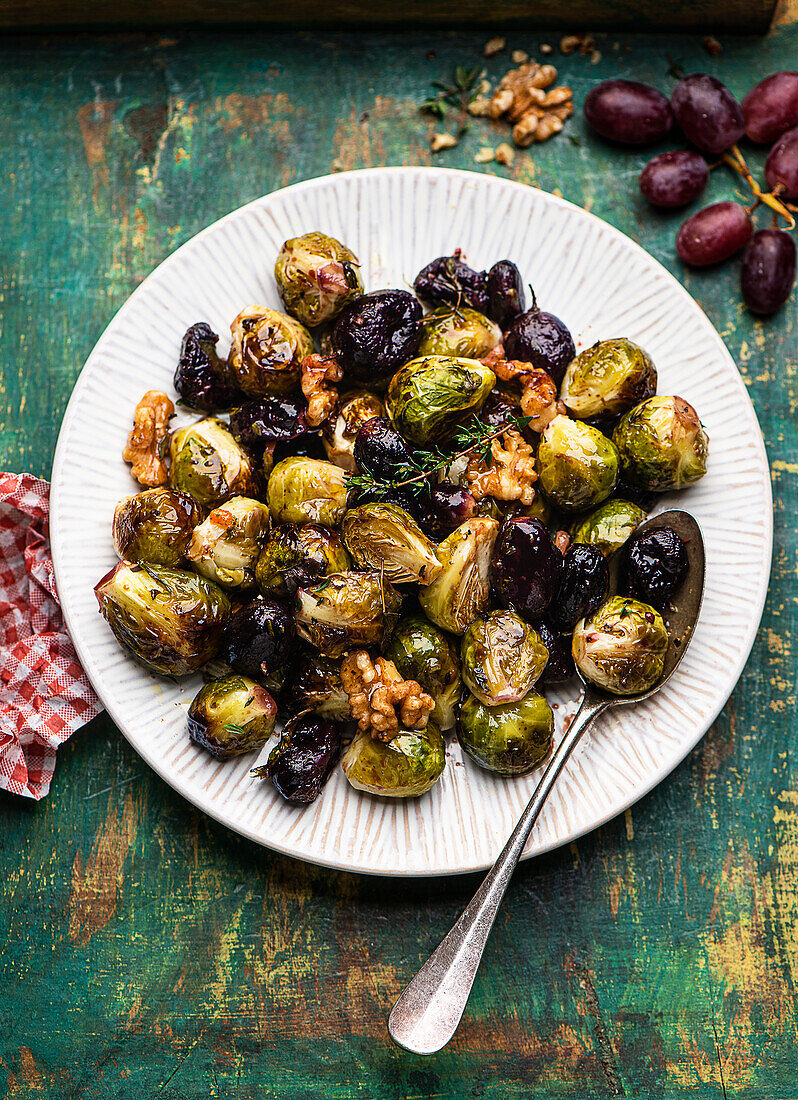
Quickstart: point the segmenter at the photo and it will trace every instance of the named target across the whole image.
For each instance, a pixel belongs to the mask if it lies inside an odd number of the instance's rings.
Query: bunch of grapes
[[[676,237],[676,252],[685,263],[698,268],[722,262],[744,248],[741,272],[741,292],[746,305],[757,314],[770,315],[781,307],[790,295],[796,271],[796,246],[788,231],[794,229],[798,198],[798,71],[781,71],[764,78],[739,104],[727,87],[710,74],[696,73],[680,78],[669,100],[661,92],[645,84],[619,79],[608,80],[593,88],[584,102],[586,122],[604,138],[623,144],[640,145],[664,139],[676,124],[694,148],[671,151],[655,156],[643,169],[639,181],[643,196],[654,206],[671,209],[685,206],[700,195],[708,183],[710,168],[723,163],[744,176],[755,198],[750,207],[731,201],[716,202],[691,215],[681,226]],[[745,134],[754,143],[772,145],[763,170],[768,190],[763,190],[751,174],[737,144]],[[752,214],[761,205],[773,210],[773,227],[755,230]],[[718,159],[710,166],[702,153]],[[777,228],[780,217],[787,228]]]

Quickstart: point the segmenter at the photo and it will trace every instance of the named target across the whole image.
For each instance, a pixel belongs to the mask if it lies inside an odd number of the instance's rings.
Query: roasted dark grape
[[[256,680],[260,679],[282,666],[292,652],[294,643],[294,620],[278,601],[259,596],[234,613],[224,633],[222,643],[222,656],[233,669]]]
[[[750,216],[743,206],[734,202],[724,201],[706,207],[688,218],[679,229],[676,240],[676,250],[681,259],[689,265],[698,267],[712,265],[730,257],[746,244],[752,233],[752,224]]]
[[[607,594],[609,582],[607,565],[603,554],[595,545],[572,544],[564,556],[562,574],[557,592],[546,616],[553,629],[561,633],[572,631],[578,621],[599,606]]]
[[[412,476],[409,450],[407,444],[395,429],[388,417],[375,417],[364,424],[356,435],[353,451],[354,460],[359,469],[375,478],[385,481],[397,480],[407,476]]]
[[[226,379],[225,365],[217,355],[216,348],[219,338],[205,321],[191,325],[183,337],[178,365],[174,377],[174,386],[184,404],[201,411],[210,412],[225,410],[241,399],[241,392]]]
[[[469,490],[448,482],[443,482],[433,486],[428,494],[416,498],[413,510],[421,528],[428,537],[440,542],[475,513],[475,499]]]
[[[549,654],[549,659],[539,679],[538,683],[543,686],[551,686],[563,683],[571,679],[575,673],[575,668],[571,650],[571,636],[558,634],[545,619],[537,619],[532,624]]]
[[[673,122],[672,111],[667,99],[663,94],[646,84],[622,79],[610,79],[599,84],[588,93],[584,105],[584,115],[590,126],[605,138],[619,143],[637,145],[659,141],[670,132]]]
[[[498,602],[503,606],[514,609],[525,618],[534,619],[546,612],[558,587],[563,567],[563,556],[555,546],[545,526],[537,519],[519,516],[506,520],[496,542],[492,566],[491,583]]]
[[[769,75],[752,89],[744,98],[741,105],[744,117],[746,135],[750,140],[764,144],[772,143],[790,128],[798,125],[798,71],[781,71]]]
[[[275,444],[267,443],[267,450],[271,449],[273,465],[275,465],[284,458],[299,456],[327,460],[327,455],[320,432],[308,431],[306,433],[293,439],[281,440]]]
[[[789,297],[795,277],[796,265],[796,247],[794,241],[786,232],[774,229],[763,229],[754,233],[746,246],[743,256],[741,275],[741,289],[743,298],[749,309],[758,314],[769,315],[777,311]]]
[[[418,273],[414,282],[414,289],[420,299],[431,306],[448,305],[458,305],[469,306],[481,313],[487,314],[489,308],[487,272],[476,271],[462,261],[460,250],[456,250],[453,255],[440,257],[432,261]]]
[[[798,201],[798,125],[782,135],[770,151],[765,166],[765,177],[770,189],[779,189],[779,197],[792,202]]]
[[[248,401],[230,412],[230,431],[237,441],[254,450],[262,449],[268,443],[291,440],[303,435],[309,430],[305,421],[306,405],[305,398],[290,396],[274,396]]]
[[[493,429],[497,429],[508,423],[522,414],[518,404],[499,390],[494,389],[489,394],[479,414],[479,419]]]
[[[507,329],[517,315],[524,312],[526,297],[520,273],[515,264],[505,259],[494,264],[488,272],[487,287],[489,303],[489,315],[500,327],[503,331]]]
[[[289,802],[303,805],[311,803],[315,800],[336,764],[340,755],[342,726],[338,723],[311,714],[297,717],[285,725],[279,744],[271,751],[266,766],[258,769],[256,774],[269,778],[276,791]]]
[[[330,341],[332,351],[343,367],[346,374],[373,387],[385,382],[406,362],[414,357],[422,336],[422,309],[419,302],[408,291],[391,289],[373,292],[357,298],[341,312],[331,332]]]
[[[575,346],[570,332],[564,322],[553,314],[541,310],[534,304],[531,309],[517,316],[505,335],[504,344],[506,358],[528,363],[547,372],[559,387],[566,370],[575,356]]]
[[[709,179],[709,169],[704,159],[696,152],[685,150],[677,150],[663,153],[649,161],[642,171],[639,180],[640,189],[645,198],[654,206],[665,208],[676,208],[692,202],[705,188]]]
[[[677,122],[688,139],[702,151],[714,154],[721,153],[740,140],[745,128],[743,113],[739,104],[727,87],[715,77],[705,73],[693,73],[680,80],[671,94],[671,106]]]
[[[688,556],[685,544],[674,528],[661,527],[633,533],[621,549],[620,584],[622,592],[661,610],[666,608],[671,595],[684,580],[688,567]]]

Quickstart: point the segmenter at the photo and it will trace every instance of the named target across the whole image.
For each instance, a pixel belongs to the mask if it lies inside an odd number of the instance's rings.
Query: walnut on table
[[[484,114],[493,119],[499,119],[506,116],[513,125],[513,140],[518,147],[526,147],[534,141],[544,141],[563,128],[564,121],[573,113],[572,92],[568,86],[550,87],[558,77],[555,66],[528,61],[507,72],[484,108]],[[480,103],[479,111],[474,113],[483,113],[483,105]]]
[[[134,422],[123,452],[123,460],[131,464],[131,474],[141,484],[150,488],[163,485],[167,482],[168,470],[161,453],[163,443],[167,436],[169,421],[175,412],[175,407],[168,395],[160,391],[151,390],[146,392],[138,403],[134,412]]]
[[[341,665],[341,683],[350,700],[350,710],[360,729],[371,733],[373,739],[388,742],[398,733],[400,721],[403,728],[420,730],[426,727],[429,716],[435,705],[434,699],[423,691],[416,681],[403,679],[392,661],[379,656],[374,663],[366,650],[357,650],[344,658]]]
[[[308,402],[308,406],[305,418],[309,427],[316,428],[329,418],[338,403],[338,392],[334,385],[343,377],[342,367],[334,357],[326,357],[316,354],[303,357],[301,364],[301,389]]]
[[[531,505],[535,498],[534,484],[537,480],[534,450],[517,431],[509,430],[491,442],[491,458],[489,466],[481,456],[470,459],[466,472],[469,488],[475,499],[480,500],[487,496],[506,501],[518,501],[525,506]]]

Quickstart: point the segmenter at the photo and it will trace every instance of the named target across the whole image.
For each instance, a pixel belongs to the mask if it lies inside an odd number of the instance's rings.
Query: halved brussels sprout
[[[560,391],[560,398],[574,417],[589,419],[619,415],[656,393],[657,377],[656,368],[647,353],[626,337],[601,341],[577,355],[566,369]]]
[[[617,449],[601,432],[587,424],[560,415],[554,418],[542,434],[538,450],[537,461],[540,487],[549,500],[558,507],[567,511],[579,511],[594,507],[609,496],[618,478],[619,461]]]
[[[624,544],[639,524],[645,520],[646,514],[644,510],[631,502],[616,498],[606,502],[575,527],[572,542],[596,546],[607,558]]]
[[[254,571],[269,525],[269,511],[267,506],[256,500],[237,495],[212,511],[204,522],[196,528],[187,552],[187,557],[198,572],[221,585],[230,588],[248,588],[254,584]]]
[[[315,650],[305,654],[296,666],[290,687],[289,705],[296,712],[311,711],[321,716],[338,721],[349,721],[351,717],[349,697],[341,683],[341,665],[346,652],[337,657],[329,657]]]
[[[194,528],[202,519],[202,511],[195,499],[185,492],[158,487],[121,499],[115,507],[113,522],[113,542],[115,551],[121,559],[131,562],[145,562],[175,567],[183,561]]]
[[[480,359],[486,356],[502,339],[501,329],[490,319],[474,310],[466,307],[458,308],[443,306],[426,315],[422,321],[422,338],[417,353],[419,357],[430,356],[448,356]]]
[[[231,326],[232,342],[228,361],[230,370],[239,388],[247,394],[257,396],[288,393],[299,389],[301,374],[300,367],[302,359],[314,351],[312,337],[300,322],[284,313],[254,304],[247,307],[236,317]]]
[[[341,531],[344,543],[358,567],[380,571],[393,583],[416,582],[422,585],[429,585],[442,570],[433,545],[412,517],[403,509],[393,504],[376,502],[358,506],[347,511],[342,522]]]
[[[269,778],[277,792],[290,803],[304,805],[312,803],[318,796],[334,767],[340,754],[342,728],[338,723],[313,715],[297,715],[285,725],[279,742],[271,752],[264,767],[256,769],[254,774]]]
[[[632,484],[654,492],[663,492],[685,488],[701,479],[706,472],[709,440],[694,408],[679,396],[654,396],[626,413],[614,430],[613,441],[618,450],[623,474]]]
[[[298,523],[315,522],[332,527],[337,526],[346,511],[347,491],[344,472],[340,467],[326,461],[299,456],[283,459],[274,466],[269,477],[267,495],[272,519],[279,523]]]
[[[298,634],[328,656],[341,656],[347,649],[384,644],[396,622],[402,598],[389,582],[378,573],[343,572],[328,576],[320,583],[297,592],[296,622]]]
[[[464,751],[481,766],[500,775],[522,775],[534,769],[543,761],[550,751],[554,726],[552,709],[541,695],[533,692],[520,701],[494,706],[487,706],[471,694],[461,705],[458,739]]]
[[[424,358],[417,358],[404,365],[391,379],[386,402],[388,411],[395,428],[407,440],[416,444],[445,441],[453,430],[470,416],[478,412],[496,381],[494,373],[488,366],[474,359],[440,356],[429,356]]]
[[[355,440],[361,427],[370,420],[385,416],[385,407],[380,398],[365,391],[357,391],[342,395],[336,416],[326,419],[322,429],[322,437],[325,450],[330,461],[349,472],[354,472],[357,468],[353,453]]]
[[[274,272],[279,292],[287,311],[305,325],[312,327],[333,320],[348,302],[363,293],[358,259],[350,249],[335,238],[320,232],[310,232],[285,241],[276,260]]]
[[[492,707],[521,700],[531,691],[544,669],[548,659],[548,651],[536,632],[513,611],[495,611],[475,621],[467,628],[462,640],[461,651],[463,681],[477,699],[488,706]]]
[[[119,641],[145,667],[166,676],[183,676],[199,668],[218,653],[223,629],[230,615],[230,603],[223,590],[207,579],[189,571],[162,566],[121,562],[98,583],[95,590],[101,612]]]
[[[259,557],[255,574],[256,581],[263,594],[281,597],[293,595],[299,587],[307,587],[328,574],[348,571],[351,567],[351,560],[336,530],[312,523],[299,524],[280,524],[273,528]]]
[[[235,495],[252,496],[258,488],[258,478],[252,458],[221,422],[214,418],[206,418],[174,433],[171,440],[171,465],[168,484],[173,488],[187,492],[205,508],[211,508]]]
[[[359,731],[345,751],[342,760],[343,771],[349,783],[356,789],[378,796],[394,798],[417,797],[427,792],[439,778],[445,768],[445,746],[440,732],[431,721],[423,730],[402,730],[388,743],[373,739],[369,732]]]
[[[633,695],[647,690],[655,685],[662,675],[669,640],[666,626],[659,612],[649,605],[628,597],[614,596],[608,599],[592,614],[578,623],[573,633],[572,652],[577,667],[585,679],[611,693],[618,695]]]
[[[437,546],[437,557],[443,569],[429,586],[419,589],[419,601],[427,617],[438,626],[455,634],[463,634],[467,627],[487,605],[490,588],[490,568],[493,549],[499,530],[499,525],[495,520],[483,517],[475,517],[462,524]]]
[[[386,655],[396,666],[403,678],[416,681],[436,702],[431,717],[440,730],[452,729],[456,722],[456,708],[459,702],[461,690],[460,663],[457,647],[453,640],[421,615],[413,615],[402,619],[394,630]]]
[[[194,699],[188,711],[187,726],[190,739],[218,759],[225,760],[262,747],[268,740],[274,729],[277,706],[270,694],[258,684],[244,676],[233,674],[211,682],[203,686]]]

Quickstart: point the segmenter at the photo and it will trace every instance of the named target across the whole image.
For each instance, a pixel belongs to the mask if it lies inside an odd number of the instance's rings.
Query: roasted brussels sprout
[[[533,625],[548,653],[548,659],[538,683],[543,686],[557,685],[569,681],[575,674],[575,667],[571,651],[571,634],[564,636],[554,631],[545,619],[536,619]]]
[[[487,281],[487,272],[477,272],[462,261],[459,248],[453,255],[438,257],[420,271],[414,281],[414,289],[420,299],[431,306],[468,306],[484,314],[488,313],[489,303]]]
[[[421,615],[411,615],[402,619],[395,629],[385,655],[393,661],[403,678],[416,681],[436,702],[431,717],[440,730],[452,729],[456,722],[456,708],[459,702],[461,690],[460,664],[458,650],[454,641]]]
[[[316,524],[308,523],[303,525],[283,524],[272,529],[258,561],[255,575],[258,586],[264,594],[278,597],[293,596],[298,587],[307,587],[330,573],[345,572],[351,568],[351,560],[337,532],[329,528]]]
[[[338,240],[320,232],[310,232],[285,241],[276,261],[274,272],[280,295],[287,311],[305,325],[313,327],[333,320],[347,303],[363,293],[363,286],[359,271],[359,261],[353,252]]]
[[[309,430],[305,420],[307,405],[303,399],[291,394],[283,396],[274,396],[248,401],[231,411],[229,430],[236,440],[256,453],[277,443],[290,441],[306,435]]]
[[[251,498],[235,496],[212,511],[204,522],[195,529],[186,556],[198,572],[226,588],[246,588],[253,587],[255,567],[269,527],[269,511],[267,506]]]
[[[191,326],[183,337],[178,365],[174,377],[174,386],[184,404],[207,413],[212,413],[230,408],[240,396],[236,387],[231,385],[227,377],[226,364],[219,358],[216,349],[219,337],[204,321]]]
[[[487,605],[490,587],[489,582],[491,556],[500,525],[490,518],[475,517],[462,524],[437,546],[437,553],[442,569],[432,584],[419,590],[419,601],[427,617],[438,626],[461,636],[468,626]]]
[[[205,508],[211,508],[236,495],[252,496],[258,488],[258,479],[251,456],[240,446],[222,423],[214,418],[207,418],[174,433],[171,442],[171,466],[168,480],[171,487],[188,493]]]
[[[492,588],[498,602],[506,607],[512,607],[527,619],[533,619],[543,614],[550,605],[559,584],[563,565],[562,554],[554,545],[548,531],[540,520],[524,516],[513,516],[503,523],[495,548],[491,573]]]
[[[679,534],[672,527],[664,526],[634,534],[624,546],[620,564],[621,586],[623,591],[660,609],[666,608],[671,595],[680,585],[686,576],[689,564],[686,546]]]
[[[477,506],[474,497],[468,489],[449,482],[441,482],[431,485],[428,491],[414,499],[413,505],[419,525],[426,535],[435,541],[439,541],[445,538],[464,522],[475,515]],[[484,498],[490,500],[494,498]]]
[[[342,727],[335,722],[315,715],[300,715],[285,725],[279,742],[271,752],[266,765],[256,770],[255,774],[269,778],[276,791],[290,803],[304,805],[312,803],[318,796],[340,756]]]
[[[625,337],[601,341],[577,355],[568,366],[560,388],[560,398],[573,416],[583,419],[606,417],[621,414],[656,393],[657,373],[653,362],[643,349]]]
[[[659,492],[682,489],[698,481],[706,472],[709,440],[696,412],[691,405],[678,396],[655,396],[627,412],[616,427],[612,438],[619,453],[622,472],[629,481],[650,491]]]
[[[494,264],[488,272],[487,287],[489,302],[488,314],[504,331],[510,326],[517,315],[525,311],[525,291],[520,273],[516,265],[506,258]]]
[[[478,360],[439,356],[430,356],[409,361],[395,374],[390,383],[387,399],[388,411],[394,426],[405,439],[416,444],[437,443],[448,439],[455,427],[479,411],[496,380],[492,370]]]
[[[335,323],[330,336],[331,351],[344,369],[346,375],[375,389],[381,388],[402,364],[414,357],[421,335],[422,308],[417,300],[405,290],[382,290],[363,295],[352,302],[343,310]]]
[[[223,590],[207,579],[189,571],[162,566],[121,562],[94,587],[100,610],[118,640],[144,666],[161,675],[181,676],[195,671],[218,653],[223,629],[230,615],[230,603]]]
[[[606,502],[579,523],[574,529],[573,538],[574,543],[596,546],[607,558],[622,546],[630,536],[637,526],[645,520],[647,514],[637,505],[625,500],[615,498]]]
[[[218,759],[225,760],[261,748],[273,733],[277,708],[275,701],[265,689],[252,680],[240,675],[229,675],[202,686],[188,710],[187,726],[190,739]]]
[[[411,476],[416,472],[412,467],[410,452],[405,441],[399,434],[385,415],[370,420],[361,426],[354,443],[353,456],[357,467],[362,471],[370,474],[375,478],[383,480],[393,480]]]
[[[548,659],[548,652],[535,631],[512,611],[493,611],[484,618],[476,619],[467,629],[462,640],[461,652],[463,681],[477,699],[491,707],[519,701],[529,693],[537,681]]]
[[[597,547],[575,543],[570,546],[564,556],[561,576],[558,590],[547,613],[548,619],[554,629],[562,634],[572,631],[578,621],[599,606],[607,595],[609,584],[608,568],[603,555]]]
[[[293,618],[282,605],[274,600],[258,596],[234,612],[224,631],[222,642],[222,656],[233,669],[250,677],[261,680],[274,674],[283,667],[293,652],[295,631]]]
[[[356,789],[378,796],[396,798],[417,797],[427,792],[439,778],[445,768],[445,749],[443,739],[438,729],[431,721],[423,730],[402,730],[389,742],[374,740],[369,732],[359,731],[343,754],[342,763],[344,773],[349,783]]]
[[[159,487],[123,498],[115,507],[113,522],[113,542],[115,551],[121,559],[131,562],[146,562],[174,567],[182,563],[194,528],[202,520],[202,510],[192,496],[180,491]]]
[[[423,335],[417,353],[420,358],[433,355],[479,359],[485,357],[501,341],[501,331],[497,325],[484,315],[466,307],[449,307],[443,306],[425,316],[422,322]]]
[[[347,491],[344,472],[339,466],[320,460],[302,457],[292,457],[281,460],[272,470],[269,478],[267,494],[271,516],[275,522],[294,523],[316,522],[329,526],[337,526],[346,511]]]
[[[402,598],[389,582],[378,573],[341,572],[332,574],[316,585],[298,590],[296,597],[296,625],[298,634],[328,656],[340,656],[346,649],[384,644],[397,620]]]
[[[321,716],[344,722],[351,719],[349,696],[343,688],[341,680],[341,665],[345,652],[336,657],[328,657],[316,650],[309,650],[300,659],[292,677],[288,702],[295,713],[311,711]]]
[[[349,472],[355,471],[354,445],[360,429],[372,419],[384,416],[385,408],[382,402],[376,395],[363,391],[357,391],[342,396],[335,416],[328,418],[323,425],[322,436],[325,450],[329,460]]]
[[[533,691],[522,700],[497,706],[487,706],[473,695],[469,695],[461,706],[458,739],[464,751],[485,769],[501,775],[520,775],[531,771],[543,761],[550,751],[554,727],[552,710],[544,698]]]
[[[442,570],[432,544],[412,517],[403,509],[393,504],[374,502],[352,508],[345,514],[341,527],[343,541],[357,567],[382,572],[393,583],[416,582],[422,585],[429,585]]]
[[[572,336],[564,322],[553,314],[540,310],[535,303],[532,308],[516,316],[505,333],[504,342],[506,359],[529,363],[534,367],[545,371],[559,386],[567,368],[576,353]]]
[[[662,675],[669,640],[666,627],[659,612],[649,605],[625,596],[612,596],[591,615],[577,624],[573,634],[572,651],[577,668],[585,679],[612,694],[631,695],[646,691],[655,685]]]
[[[298,390],[300,385],[300,365],[303,358],[315,351],[310,333],[295,318],[263,306],[254,305],[246,308],[236,317],[231,326],[232,342],[228,360],[230,370],[241,390],[254,396],[289,393]]]
[[[607,498],[612,491],[618,477],[619,459],[616,447],[598,430],[582,422],[561,415],[554,418],[542,433],[537,458],[540,487],[548,499],[556,506],[566,511],[578,511],[593,508]]]

